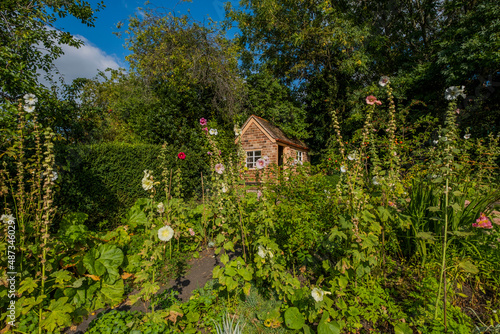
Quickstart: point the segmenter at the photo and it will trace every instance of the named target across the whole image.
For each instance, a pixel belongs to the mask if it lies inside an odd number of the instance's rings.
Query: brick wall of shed
[[[270,160],[270,164],[278,164],[278,145],[270,140],[260,129],[255,123],[252,123],[242,136],[242,146],[245,151],[261,151],[261,156],[263,157],[267,155]],[[255,170],[250,169],[246,174],[245,180],[248,182],[255,182]]]
[[[293,160],[297,159],[297,151],[303,152],[303,157],[302,162],[308,162],[310,161],[309,156],[306,151],[301,150],[291,147],[287,147],[285,151],[285,155],[286,159],[291,159],[291,161],[295,161]]]

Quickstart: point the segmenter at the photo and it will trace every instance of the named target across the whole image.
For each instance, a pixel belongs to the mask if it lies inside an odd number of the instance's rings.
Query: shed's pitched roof
[[[291,139],[286,136],[280,129],[272,124],[268,121],[262,118],[255,115],[251,115],[243,125],[242,130],[253,118],[267,133],[267,134],[277,141],[282,143],[300,148],[307,150],[309,149],[303,142],[297,139]]]

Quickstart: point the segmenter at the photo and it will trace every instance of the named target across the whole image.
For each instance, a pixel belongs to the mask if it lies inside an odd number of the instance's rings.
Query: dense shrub
[[[83,212],[89,215],[88,225],[93,226],[105,226],[107,221],[112,227],[119,222],[119,217],[125,213],[135,202],[138,198],[148,196],[141,186],[141,180],[146,169],[152,171],[156,181],[162,181],[162,162],[160,158],[161,145],[110,143],[104,143],[96,145],[58,146],[56,154],[57,167],[60,177],[59,182],[60,190],[56,199],[61,215],[67,212]],[[179,149],[166,146],[166,165],[169,179],[171,171],[181,170],[183,196],[190,197],[201,195],[200,173],[206,168],[201,155],[188,147]],[[187,157],[183,160],[178,158],[178,152],[184,152]],[[166,195],[159,189],[164,189],[163,183],[159,188],[158,198]]]

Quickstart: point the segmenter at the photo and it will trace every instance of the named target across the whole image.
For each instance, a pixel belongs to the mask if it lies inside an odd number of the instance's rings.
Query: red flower
[[[181,152],[178,154],[178,158],[182,160],[183,160],[187,157],[186,156],[184,152]]]

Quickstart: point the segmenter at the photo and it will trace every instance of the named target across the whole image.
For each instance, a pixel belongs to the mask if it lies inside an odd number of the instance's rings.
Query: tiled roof
[[[243,124],[242,128],[246,126],[246,125],[252,118],[260,125],[261,125],[268,134],[277,141],[285,144],[298,147],[304,149],[308,149],[308,147],[301,141],[297,139],[291,139],[286,136],[280,129],[272,124],[268,121],[260,117],[253,115],[251,115],[247,121]]]

